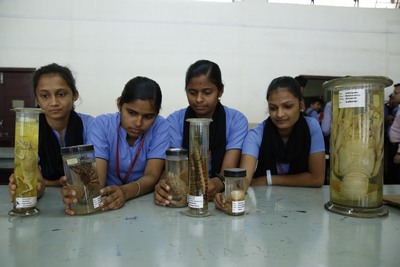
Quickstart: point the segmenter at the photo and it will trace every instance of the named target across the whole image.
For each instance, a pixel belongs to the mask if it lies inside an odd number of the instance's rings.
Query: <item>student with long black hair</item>
[[[188,149],[189,144],[189,123],[185,119],[192,118],[212,118],[209,128],[209,144],[210,154],[208,195],[210,200],[214,199],[215,194],[224,191],[224,185],[218,175],[222,174],[224,169],[238,167],[239,163],[242,144],[248,130],[248,122],[245,116],[241,112],[223,105],[220,100],[224,92],[224,86],[221,75],[221,70],[217,64],[208,60],[199,60],[192,64],[187,70],[185,82],[185,88],[186,94],[189,104],[187,108],[178,110],[169,115],[167,119],[170,125],[171,141],[170,147],[182,147]],[[163,178],[155,187],[154,200],[157,205],[168,205],[172,197],[169,193],[170,188]]]

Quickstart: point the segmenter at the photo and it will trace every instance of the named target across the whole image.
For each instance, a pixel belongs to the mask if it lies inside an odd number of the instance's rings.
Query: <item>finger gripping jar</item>
[[[169,207],[187,207],[188,181],[188,161],[187,150],[183,148],[171,148],[166,151],[166,167],[165,165],[166,173],[166,182],[170,187],[170,194],[172,195],[172,199],[170,201]]]
[[[239,168],[230,168],[224,170],[225,184],[225,205],[226,209],[225,210],[227,214],[235,216],[243,215],[245,212],[245,194],[244,185],[246,174],[246,170]]]

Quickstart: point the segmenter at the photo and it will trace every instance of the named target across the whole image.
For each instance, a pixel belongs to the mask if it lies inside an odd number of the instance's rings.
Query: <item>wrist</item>
[[[222,175],[218,174],[216,174],[216,176],[220,182],[220,186],[221,184],[219,192],[224,192],[225,190],[225,179]]]
[[[266,170],[266,178],[267,184],[268,186],[272,185],[272,177],[271,172],[270,170]]]

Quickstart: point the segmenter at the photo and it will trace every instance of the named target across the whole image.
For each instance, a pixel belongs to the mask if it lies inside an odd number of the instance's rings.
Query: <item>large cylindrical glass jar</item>
[[[348,77],[331,80],[323,84],[324,88],[331,90],[332,103],[331,140],[330,163],[330,201],[325,204],[325,208],[333,212],[354,217],[371,217],[384,216],[388,214],[387,210],[383,207],[383,179],[384,137],[384,88],[394,83],[386,77],[370,76],[361,76],[359,77]]]
[[[208,169],[209,155],[208,157],[209,149],[209,125],[212,120],[203,118],[192,118],[186,120],[190,122],[189,135],[189,163],[188,161],[189,169],[189,184],[188,203],[189,209],[184,214],[194,217],[203,217],[211,215],[208,210]]]
[[[38,163],[38,144],[39,140],[38,136],[39,132],[39,115],[43,110],[36,108],[15,108],[16,115],[15,136],[14,176],[16,187],[14,199],[13,209],[9,211],[9,215],[16,216],[29,216],[39,214],[39,209],[36,208],[37,198],[37,184],[39,172]]]

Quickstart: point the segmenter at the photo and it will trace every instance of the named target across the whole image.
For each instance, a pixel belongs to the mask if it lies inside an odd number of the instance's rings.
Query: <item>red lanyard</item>
[[[285,175],[285,172],[284,172],[282,167],[280,163],[278,162],[277,161],[277,165],[281,173],[281,175]]]
[[[145,139],[145,135],[144,133],[138,149],[136,153],[135,157],[124,179],[121,178],[120,174],[119,157],[119,153],[118,149],[119,145],[119,141],[120,125],[118,127],[117,143],[116,148],[116,163],[117,175],[120,180],[123,184],[126,184],[130,175],[137,160],[142,148]]]

